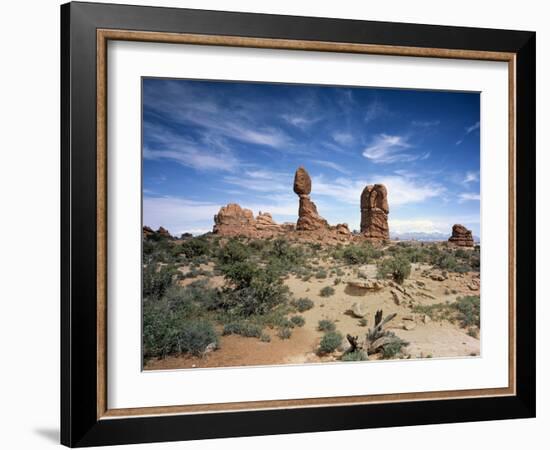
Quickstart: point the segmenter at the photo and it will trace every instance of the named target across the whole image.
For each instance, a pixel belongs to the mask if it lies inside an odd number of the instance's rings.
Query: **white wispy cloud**
[[[351,172],[339,164],[331,161],[319,160],[312,160],[311,162],[318,165],[332,169],[346,175],[350,173]]]
[[[480,194],[476,193],[470,193],[466,192],[464,193],[460,193],[458,197],[459,197],[459,203],[462,203],[468,201],[480,201]]]
[[[441,185],[436,183],[414,179],[406,177],[394,175],[385,175],[379,176],[373,175],[371,179],[367,179],[355,180],[347,178],[338,178],[332,181],[328,181],[323,177],[314,177],[312,187],[313,195],[317,195],[330,197],[340,202],[344,202],[359,206],[360,202],[360,196],[365,186],[369,184],[382,183],[388,188],[388,200],[390,207],[408,204],[420,203],[429,199],[442,196],[447,190]]]
[[[466,133],[468,134],[480,128],[480,123],[479,121],[474,124],[473,125],[466,128]]]
[[[461,223],[468,227],[479,225],[479,217],[466,215],[454,216],[444,216],[446,217],[437,216],[410,218],[405,219],[397,218],[392,218],[391,213],[388,219],[391,234],[392,233],[399,234],[412,232],[435,233],[443,233],[450,236],[452,231],[452,226],[457,223]]]
[[[203,202],[182,198],[170,196],[144,196],[143,201],[143,223],[156,229],[161,226],[165,227],[171,234],[176,235],[186,232],[190,232],[196,234],[200,234],[212,230],[214,216],[218,211],[221,205],[213,202]]]
[[[390,135],[382,133],[374,137],[370,145],[365,148],[363,152],[364,157],[376,163],[385,163],[408,162],[414,161],[420,159],[427,159],[430,155],[428,151],[422,154],[411,153],[406,151],[413,146],[408,142],[408,138],[404,136],[394,135]]]
[[[234,171],[241,163],[231,150],[220,139],[196,140],[175,133],[165,126],[161,125],[155,125],[148,123],[144,123],[144,134],[146,134],[150,143],[143,148],[143,158],[151,160],[172,160],[184,166],[203,171]]]
[[[302,115],[294,114],[283,114],[281,117],[287,122],[292,125],[296,127],[301,129],[305,129],[312,125],[321,119],[318,117],[307,117]]]
[[[174,161],[184,166],[190,167],[197,170],[234,171],[238,165],[238,160],[232,154],[214,154],[204,149],[199,149],[192,145],[182,145],[173,150],[161,150],[148,148],[144,148],[143,155],[144,159],[157,160],[166,159]]]
[[[370,102],[367,107],[365,113],[364,122],[368,123],[377,119],[385,115],[389,115],[389,111],[386,106],[379,101],[375,100]]]
[[[247,191],[264,192],[288,192],[292,187],[292,175],[290,174],[274,172],[269,172],[261,170],[246,170],[238,175],[227,175],[222,178],[223,182],[239,187]]]
[[[467,184],[473,182],[479,181],[479,172],[469,171],[468,171],[464,177],[463,182],[463,183]]]
[[[463,142],[467,135],[468,135],[474,131],[479,129],[480,127],[480,123],[478,120],[476,123],[472,125],[465,128],[465,133],[456,143],[456,145],[460,145]]]
[[[172,120],[184,124],[191,124],[200,128],[196,130],[206,135],[212,135],[226,139],[230,139],[284,150],[291,142],[290,137],[281,129],[274,126],[266,126],[257,120],[266,112],[257,109],[257,105],[241,100],[235,100],[229,103],[224,103],[215,97],[207,90],[177,83],[166,82],[163,89],[157,90],[153,99],[148,92],[144,93],[145,101],[150,109],[162,116],[168,116]],[[175,102],[174,99],[181,99]]]
[[[348,145],[352,144],[355,140],[354,136],[350,133],[346,132],[334,132],[332,135],[332,139],[336,142],[341,145]]]

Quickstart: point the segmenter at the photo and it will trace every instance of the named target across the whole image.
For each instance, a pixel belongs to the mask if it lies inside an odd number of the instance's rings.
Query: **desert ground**
[[[174,239],[155,234],[144,241],[143,359],[145,370],[334,362],[394,359],[457,357],[471,357],[480,355],[479,324],[479,248],[456,248],[446,242],[388,241],[376,244],[358,239],[345,244],[331,245],[308,242],[294,242],[280,238],[269,239],[221,238],[211,235],[194,238]],[[383,325],[383,338],[369,347],[367,335],[378,326],[377,314],[390,320]],[[347,335],[361,344],[355,349]]]

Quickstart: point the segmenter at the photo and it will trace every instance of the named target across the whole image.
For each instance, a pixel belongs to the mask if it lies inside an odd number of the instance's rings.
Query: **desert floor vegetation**
[[[145,369],[155,369],[325,362],[352,362],[382,359],[462,356],[479,355],[480,346],[479,245],[471,249],[456,248],[444,243],[392,241],[382,244],[354,241],[348,244],[329,245],[292,241],[283,238],[261,239],[230,238],[211,235],[181,239],[164,238],[155,234],[143,241],[143,360]],[[378,331],[384,344],[371,351],[369,341],[382,321],[384,329]]]

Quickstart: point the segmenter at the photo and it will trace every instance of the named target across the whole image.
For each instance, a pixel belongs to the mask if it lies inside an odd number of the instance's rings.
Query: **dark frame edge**
[[[529,417],[536,417],[536,255],[536,223],[534,216],[536,209],[536,46],[536,32],[528,32],[524,44],[517,50],[516,61],[516,179],[522,182],[516,182],[516,198],[521,198],[522,202],[516,202],[516,300],[521,297],[524,301],[516,301],[516,348],[521,350],[516,353],[516,377],[517,395],[529,412]]]
[[[62,4],[60,10],[60,22],[61,26],[60,41],[60,110],[61,114],[60,127],[61,146],[60,159],[60,167],[61,181],[60,186],[61,198],[60,258],[61,262],[60,279],[61,300],[60,335],[61,344],[60,367],[60,390],[61,394],[60,403],[60,444],[71,446],[71,394],[70,381],[71,377],[70,362],[70,343],[71,339],[70,326],[70,179],[70,8],[71,4]]]

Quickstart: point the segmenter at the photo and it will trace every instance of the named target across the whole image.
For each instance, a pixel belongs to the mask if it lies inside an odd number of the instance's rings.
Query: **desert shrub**
[[[318,327],[316,328],[320,331],[325,332],[332,332],[336,330],[336,326],[334,322],[330,320],[326,319],[323,319],[318,322]]]
[[[454,304],[459,313],[459,317],[458,317],[461,322],[463,327],[474,326],[480,327],[480,297],[476,296],[466,296],[464,297],[459,297]]]
[[[349,264],[367,264],[369,261],[369,257],[368,253],[364,248],[359,246],[349,245],[343,249],[341,257]]]
[[[352,352],[346,353],[341,357],[341,361],[351,362],[352,361],[363,361],[368,360],[368,358],[364,351],[356,350]]]
[[[292,333],[292,329],[288,327],[283,327],[278,330],[277,335],[280,339],[288,339],[291,337]]]
[[[198,319],[189,319],[182,308],[175,307],[165,298],[157,299],[147,298],[143,304],[143,346],[145,358],[158,357],[164,357],[170,354],[181,353],[189,353],[195,355],[201,355],[209,344],[218,345],[218,337],[211,323]]]
[[[320,251],[322,249],[322,245],[319,243],[310,243],[310,248],[315,251]]]
[[[306,298],[298,298],[300,299],[290,301],[292,302],[289,303],[300,312],[304,312],[308,310],[313,308],[314,304],[310,299]]]
[[[380,278],[386,278],[390,275],[395,282],[402,284],[405,279],[409,277],[411,270],[411,264],[408,259],[402,256],[397,256],[385,259],[379,262],[377,266],[377,276]]]
[[[245,245],[239,241],[235,239],[230,239],[224,246],[219,249],[218,254],[218,259],[222,265],[230,265],[235,263],[242,262],[248,259],[251,253],[250,249]]]
[[[450,302],[427,305],[417,305],[413,308],[413,312],[422,313],[427,315],[433,319],[440,320],[446,319],[453,321],[457,320],[460,321],[463,327],[475,326],[480,327],[480,300],[479,296],[466,296],[464,297],[460,297],[454,302],[450,303]]]
[[[239,261],[232,263],[224,264],[220,269],[226,280],[233,284],[238,289],[249,287],[252,283],[252,281],[260,275],[261,268],[255,263],[248,261]]]
[[[260,336],[260,341],[263,342],[271,342],[271,338],[269,334],[263,333]]]
[[[333,283],[335,286],[340,284],[342,281],[342,279],[340,278],[335,278],[333,282]]]
[[[172,283],[173,278],[176,273],[175,267],[170,266],[162,266],[158,268],[156,264],[149,264],[143,268],[142,292],[144,297],[160,298]]]
[[[240,335],[246,337],[255,337],[259,338],[262,334],[262,327],[256,324],[244,321],[236,322],[229,323],[225,325],[223,331],[222,335],[228,335],[233,334]]]
[[[299,327],[302,327],[305,323],[305,318],[304,320],[303,316],[297,315],[290,317],[290,321],[295,325]]]
[[[260,315],[266,314],[276,306],[287,301],[288,289],[279,282],[273,282],[266,278],[259,277],[253,279],[249,286],[231,290],[227,288],[223,293],[221,307],[235,314],[243,316]]]
[[[321,269],[316,272],[315,277],[318,279],[323,279],[327,278],[327,272],[323,269]]]
[[[328,331],[322,338],[319,345],[318,354],[324,354],[331,353],[338,349],[342,343],[343,338],[341,333],[334,331]]]
[[[473,327],[470,327],[467,332],[467,333],[470,337],[477,338],[478,338],[478,332],[477,328]]]
[[[196,356],[200,356],[210,344],[218,345],[218,337],[212,324],[209,322],[202,320],[187,321],[175,337],[175,349],[177,353],[189,353]]]
[[[329,286],[324,286],[320,291],[320,296],[323,297],[327,297],[331,296],[335,293],[335,289],[333,287]]]
[[[190,312],[185,314],[188,317],[200,314],[200,310],[209,310],[214,309],[218,306],[219,297],[218,290],[208,287],[206,280],[200,280],[190,284],[189,286],[184,287],[173,285],[168,288],[164,294],[164,299],[168,302],[168,306],[174,311],[178,311],[180,315],[185,311]]]
[[[394,335],[393,334],[393,339],[382,347],[382,359],[389,359],[394,358],[400,354],[401,354],[403,347],[408,346],[409,343]]]
[[[179,251],[189,258],[193,258],[205,255],[209,255],[210,251],[210,246],[208,240],[205,238],[193,238],[185,241],[179,246]]]

